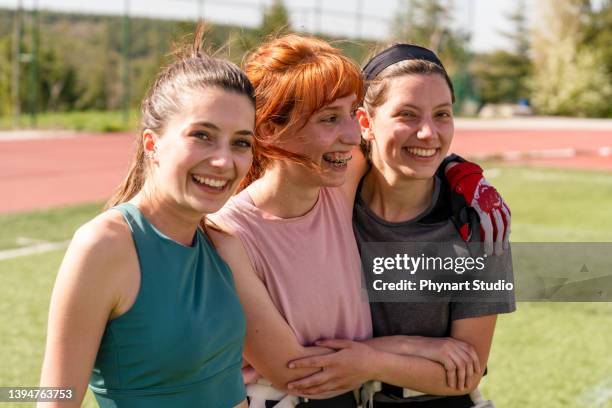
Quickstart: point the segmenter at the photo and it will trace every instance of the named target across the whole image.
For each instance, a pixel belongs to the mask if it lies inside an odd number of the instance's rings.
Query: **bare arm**
[[[125,271],[126,249],[131,243],[131,236],[123,237],[120,231],[105,223],[94,220],[82,227],[76,232],[64,258],[56,279],[50,306],[46,347],[40,382],[41,386],[73,388],[74,401],[65,402],[38,403],[46,407],[79,407],[84,396],[95,358],[106,323],[121,302],[121,293],[119,289],[123,283],[119,272]]]
[[[257,371],[274,385],[277,389],[287,391],[287,384],[292,381],[317,372],[320,368],[288,369],[288,362],[302,357],[332,353],[330,349],[318,347],[303,347],[297,340],[295,334],[276,308],[271,299],[265,286],[254,271],[249,258],[242,244],[239,239],[226,233],[208,229],[209,233],[221,255],[226,261],[232,270],[238,293],[246,315],[247,323],[247,330],[244,353],[247,360]],[[319,396],[326,397],[338,394],[338,392],[332,394]]]
[[[477,387],[486,366],[491,345],[497,316],[492,315],[452,321],[451,338],[464,342],[472,346],[477,354],[480,368],[474,374],[473,379],[460,389],[449,387],[446,380],[446,369],[440,364],[421,357],[404,357],[397,359],[388,353],[383,359],[388,361],[380,366],[377,379],[392,384],[435,395],[460,395],[471,391]],[[466,373],[462,373],[458,377],[466,379]],[[388,370],[391,366],[394,369]]]
[[[332,355],[306,358],[294,363],[299,367],[325,367],[324,371],[290,384],[304,394],[324,392],[346,386],[346,381],[376,380],[434,395],[463,395],[476,388],[486,365],[491,344],[496,319],[495,315],[453,321],[451,335],[454,340],[473,346],[480,364],[468,383],[459,388],[448,385],[446,368],[437,362],[418,356],[400,354],[410,350],[412,346],[405,343],[402,335],[372,339],[369,344],[334,340],[320,343],[342,350]],[[469,359],[469,354],[458,352],[458,358]],[[465,380],[468,373],[464,372],[460,377]],[[471,364],[463,364],[469,371]]]
[[[390,353],[424,358],[441,364],[446,371],[446,381],[448,386],[452,388],[463,389],[476,380],[476,376],[481,367],[479,357],[474,347],[470,344],[452,337],[442,337],[406,336],[399,335],[395,336],[381,337],[368,340],[367,343],[378,350]]]

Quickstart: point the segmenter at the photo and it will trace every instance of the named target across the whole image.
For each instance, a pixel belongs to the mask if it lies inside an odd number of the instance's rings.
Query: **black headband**
[[[372,80],[376,78],[378,74],[391,65],[404,60],[422,60],[429,61],[438,65],[444,70],[444,66],[438,58],[435,53],[428,49],[419,46],[408,44],[396,44],[372,58],[364,67],[362,71],[363,75],[366,80]]]

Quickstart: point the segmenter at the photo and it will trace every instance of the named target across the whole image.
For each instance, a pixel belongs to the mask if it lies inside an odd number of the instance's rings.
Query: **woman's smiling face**
[[[438,74],[408,74],[388,80],[386,100],[374,110],[374,116],[369,119],[369,127],[364,133],[364,138],[371,142],[372,162],[383,173],[393,172],[396,176],[423,179],[432,177],[449,150],[454,131],[451,90],[443,77]]]
[[[254,107],[246,96],[216,87],[210,87],[202,91],[195,92],[185,97],[184,108],[169,120],[161,137],[145,136],[145,144],[153,141],[155,151],[152,176],[156,191],[162,200],[179,205],[186,210],[204,214],[213,213],[220,209],[233,193],[251,165],[253,154]]]
[[[339,187],[346,181],[347,164],[351,157],[351,149],[358,145],[360,140],[359,127],[354,115],[357,102],[355,94],[339,98],[312,114],[308,119],[305,125],[288,140],[284,143],[283,148],[291,152],[306,157],[320,167],[320,171],[311,169],[297,164],[290,164],[290,171],[300,178],[296,181],[307,185],[323,187]]]

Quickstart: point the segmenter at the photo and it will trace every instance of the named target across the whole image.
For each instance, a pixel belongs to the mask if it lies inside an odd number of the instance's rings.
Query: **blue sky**
[[[261,14],[260,10],[263,5],[270,4],[272,0],[107,0],[103,1],[89,0],[22,0],[23,7],[29,8],[37,2],[39,7],[48,9],[89,13],[120,14],[128,2],[131,15],[185,19],[197,18],[199,12],[214,22],[232,23],[253,26],[258,24]],[[311,31],[320,26],[323,32],[350,37],[356,35],[358,25],[355,13],[361,1],[363,9],[361,32],[367,37],[384,39],[389,31],[388,24],[398,7],[398,0],[337,0],[333,1],[313,0],[283,0],[291,12],[292,23],[295,27]],[[508,48],[507,40],[500,34],[500,30],[507,30],[511,28],[505,15],[515,7],[515,0],[454,0],[453,4],[456,11],[454,24],[472,31],[472,48],[476,51],[485,51]],[[15,8],[19,0],[0,0],[0,7]],[[318,20],[314,8],[317,3],[322,5],[324,12]],[[533,0],[527,0],[528,15],[533,16]]]

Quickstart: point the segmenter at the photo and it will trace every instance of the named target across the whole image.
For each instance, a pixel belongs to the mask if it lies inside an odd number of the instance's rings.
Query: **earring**
[[[151,151],[146,152],[147,159],[148,158],[152,160],[156,158],[157,152],[157,147],[153,147],[155,148]]]

